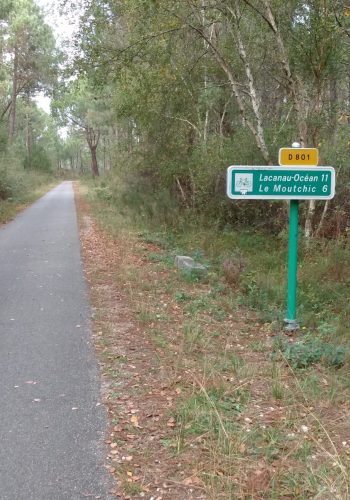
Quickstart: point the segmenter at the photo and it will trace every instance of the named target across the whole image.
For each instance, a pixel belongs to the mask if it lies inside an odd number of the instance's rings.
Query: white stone
[[[176,256],[175,259],[175,265],[179,268],[187,270],[191,270],[193,269],[201,271],[206,271],[206,267],[201,264],[194,261],[195,260],[188,256]]]

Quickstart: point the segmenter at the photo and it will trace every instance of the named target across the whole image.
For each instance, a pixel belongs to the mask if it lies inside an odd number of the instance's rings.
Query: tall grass
[[[166,219],[156,199],[152,200],[158,212],[146,214],[143,200],[149,195],[136,195],[126,204],[116,187],[112,189],[107,183],[96,182],[89,187],[95,214],[108,231],[118,238],[128,226],[137,244],[135,251],[142,256],[142,266],[125,269],[121,283],[128,283],[142,329],[149,332],[164,366],[181,382],[180,397],[172,413],[177,427],[163,441],[165,447],[181,459],[197,453],[195,473],[202,480],[209,498],[326,498],[331,494],[338,498],[348,498],[348,445],[346,428],[349,391],[347,335],[349,274],[344,265],[350,257],[346,241],[318,239],[307,245],[300,236],[299,297],[298,317],[302,325],[302,333],[290,340],[281,329],[286,302],[287,228],[275,235],[252,228],[224,227],[191,211],[171,210],[171,204],[166,204],[168,212]],[[187,254],[206,265],[209,272],[203,277],[181,274],[173,268],[175,254]],[[170,307],[159,313],[160,298]],[[132,244],[127,247],[132,256]]]
[[[18,205],[22,205],[33,201],[45,191],[46,187],[55,181],[55,177],[52,173],[30,169],[26,170],[21,166],[16,157],[3,154],[0,158],[0,223],[6,222],[16,214]]]
[[[240,255],[244,263],[238,277],[237,290],[243,303],[260,312],[263,321],[283,321],[286,306],[288,234],[287,221],[284,228],[277,236],[250,226],[236,228],[232,226],[221,227],[215,220],[189,210],[181,210],[171,194],[160,190],[157,196],[146,191],[125,186],[114,177],[112,181],[104,180],[95,184],[94,196],[109,204],[112,211],[115,206],[126,215],[138,226],[140,231],[151,234],[153,239],[174,250],[192,255],[196,258],[203,256],[213,269],[221,275],[225,274],[223,263]],[[300,235],[298,280],[298,318],[304,327],[328,329],[333,334],[344,334],[344,324],[348,324],[350,313],[348,294],[350,279],[350,267],[346,263],[350,261],[350,252],[345,237],[337,240],[317,239],[306,245],[302,233]]]

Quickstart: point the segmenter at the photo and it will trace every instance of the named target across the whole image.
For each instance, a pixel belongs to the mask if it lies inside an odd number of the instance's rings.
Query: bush
[[[16,188],[18,187],[18,180],[12,175],[8,173],[5,169],[0,167],[0,200],[6,200],[12,197],[13,197],[16,192]]]
[[[49,172],[52,170],[52,166],[51,161],[45,150],[40,145],[34,145],[32,152],[30,156],[28,155],[24,158],[23,165],[25,169],[35,169],[41,171]]]
[[[343,365],[347,351],[345,347],[341,346],[337,346],[324,342],[318,338],[314,338],[294,343],[286,343],[284,347],[284,355],[292,367],[293,368],[306,368],[311,365],[322,361],[329,365],[336,367],[339,367]]]

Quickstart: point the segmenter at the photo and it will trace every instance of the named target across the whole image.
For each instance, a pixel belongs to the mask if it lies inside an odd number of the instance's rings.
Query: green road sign
[[[335,192],[335,172],[333,167],[310,167],[290,166],[286,167],[274,166],[269,167],[263,166],[230,166],[227,172],[227,194],[230,199],[277,199],[304,200],[317,199],[322,200],[333,199]]]

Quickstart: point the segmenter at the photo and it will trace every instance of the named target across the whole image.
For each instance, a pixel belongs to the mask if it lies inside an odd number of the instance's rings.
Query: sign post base
[[[284,319],[285,330],[288,332],[293,332],[299,329],[300,327],[300,326],[297,320],[292,320]]]

